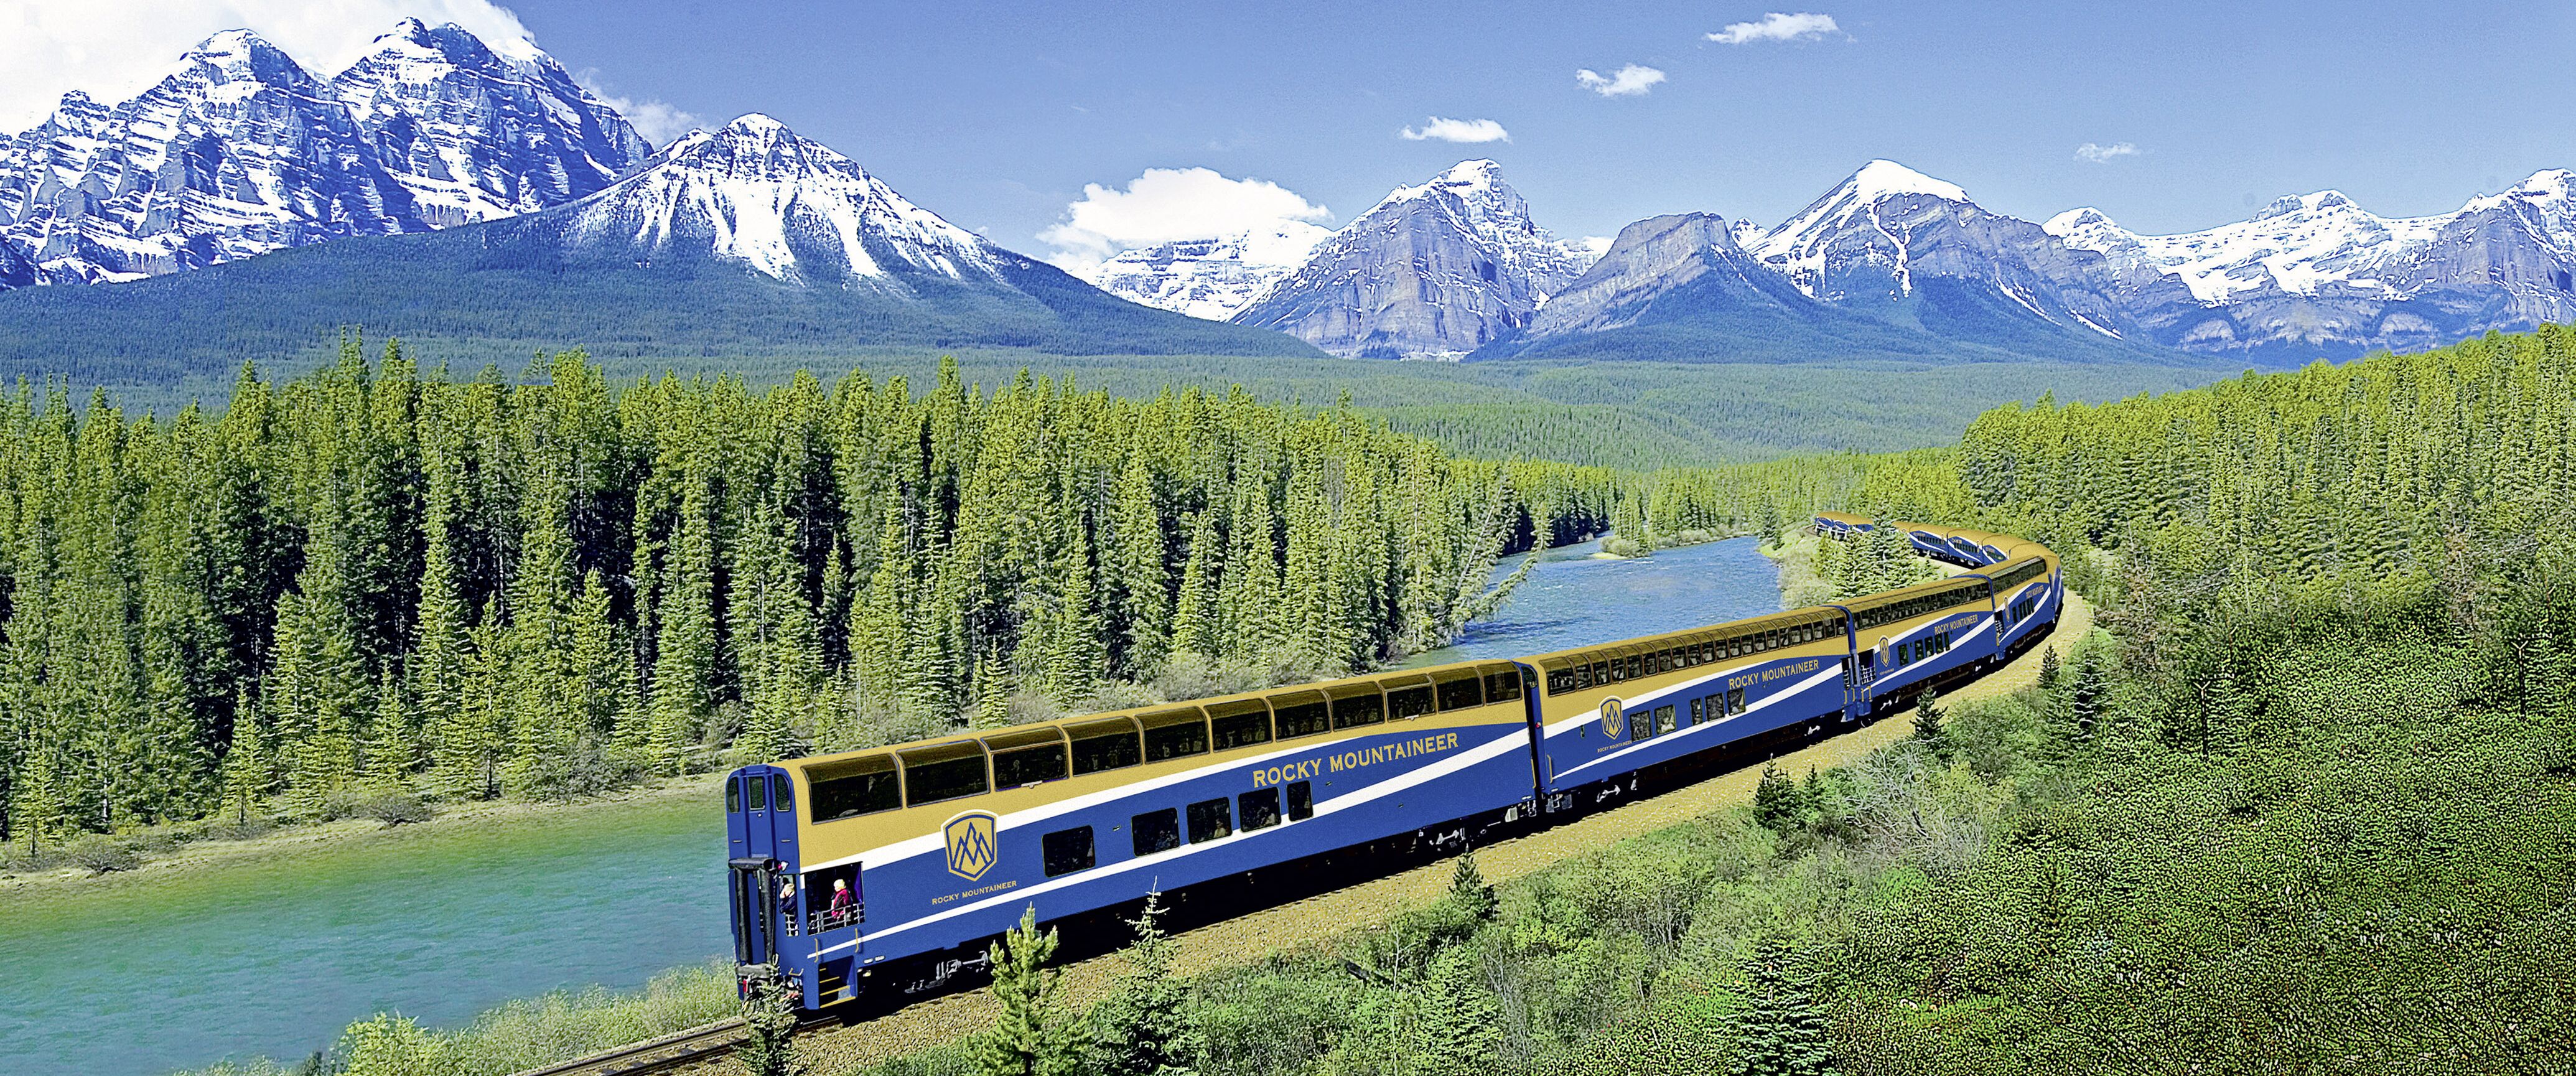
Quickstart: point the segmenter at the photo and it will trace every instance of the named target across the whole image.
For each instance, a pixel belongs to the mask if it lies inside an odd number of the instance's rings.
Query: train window
[[[1632,741],[1644,741],[1652,738],[1657,733],[1651,709],[1641,708],[1626,716],[1626,731]]]
[[[809,788],[809,814],[815,823],[901,808],[902,804],[899,779],[892,756],[874,755],[844,762],[813,766],[806,771]]]
[[[1726,697],[1727,712],[1731,714],[1740,714],[1745,712],[1746,706],[1745,691],[1741,687],[1728,690]]]
[[[1553,695],[1575,690],[1577,686],[1577,673],[1573,670],[1553,670],[1548,673],[1548,694]]]
[[[987,761],[982,745],[972,740],[903,752],[906,804],[914,806],[984,793],[990,788]]]
[[[1046,876],[1051,877],[1090,868],[1096,863],[1094,834],[1091,826],[1082,826],[1071,829],[1045,833],[1042,838],[1043,869]]]
[[[1332,728],[1343,729],[1381,723],[1386,719],[1385,698],[1376,690],[1372,688],[1332,700]]]
[[[1414,718],[1433,712],[1434,701],[1432,688],[1427,684],[1388,691],[1386,696],[1389,715],[1392,719],[1402,720]]]
[[[1012,788],[1068,777],[1068,765],[1065,745],[1057,743],[997,752],[993,756],[994,784],[1001,788]]]
[[[1145,759],[1152,762],[1204,753],[1209,750],[1208,727],[1203,715],[1195,706],[1143,715],[1139,720],[1144,727]]]
[[[1624,659],[1615,659],[1607,663],[1609,668],[1609,682],[1615,683],[1624,681],[1629,678],[1627,664]]]
[[[792,793],[790,780],[785,774],[773,773],[769,779],[773,809],[783,811],[792,810]]]
[[[1637,679],[1647,675],[1647,672],[1642,655],[1633,655],[1624,659],[1628,679]]]
[[[1327,704],[1321,695],[1312,692],[1274,699],[1277,738],[1285,739],[1325,732],[1330,726]]]
[[[728,813],[740,813],[742,809],[741,777],[738,775],[727,781],[726,806]]]
[[[1706,698],[1694,698],[1690,700],[1689,711],[1689,722],[1693,727],[1702,723],[1706,720],[1705,706]]]
[[[1277,788],[1268,788],[1242,794],[1237,799],[1242,828],[1246,832],[1275,826],[1280,820],[1280,802]]]
[[[1285,786],[1285,795],[1288,818],[1293,821],[1302,821],[1313,816],[1313,807],[1311,781],[1298,781]]]
[[[1134,855],[1145,856],[1177,848],[1180,844],[1178,809],[1166,808],[1133,816],[1131,820],[1131,834]]]
[[[1676,730],[1676,705],[1664,705],[1656,708],[1654,716],[1657,734],[1668,733]]]
[[[1591,674],[1589,686],[1601,686],[1612,682],[1610,671],[1611,662],[1605,660],[1592,662],[1590,666]]]
[[[1590,688],[1595,682],[1595,675],[1590,664],[1576,665],[1571,671],[1575,689]]]
[[[1486,674],[1484,689],[1488,704],[1516,700],[1522,697],[1521,675],[1517,669]]]
[[[767,790],[766,784],[760,775],[748,775],[744,780],[748,794],[748,809],[752,811],[763,811],[768,809]]]
[[[1138,734],[1133,724],[1124,718],[1090,724],[1067,726],[1071,739],[1072,773],[1079,775],[1136,765],[1142,761]]]
[[[1484,704],[1482,679],[1471,673],[1460,678],[1436,683],[1438,709],[1443,712],[1480,706]]]
[[[1704,664],[1711,663],[1719,659],[1719,646],[1714,640],[1700,644],[1700,663]]]
[[[1258,699],[1212,704],[1208,707],[1216,750],[1223,750],[1266,743],[1272,739],[1272,718],[1267,704]]]
[[[1189,841],[1194,844],[1229,836],[1233,833],[1231,801],[1223,796],[1214,799],[1193,803],[1188,806]]]

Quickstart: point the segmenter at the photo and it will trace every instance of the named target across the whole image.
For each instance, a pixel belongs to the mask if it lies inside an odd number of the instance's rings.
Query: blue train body
[[[1919,551],[1975,571],[1846,603],[1517,661],[1473,663],[1083,718],[965,738],[742,768],[727,782],[730,892],[738,964],[794,983],[807,1008],[828,1007],[875,991],[924,992],[981,963],[980,948],[1031,909],[1050,922],[1367,845],[1457,848],[1484,828],[1538,822],[1636,790],[1640,776],[1814,734],[1833,724],[1870,720],[1934,682],[1974,675],[2029,644],[2056,621],[2062,592],[2052,556],[2001,536],[1908,529]],[[1847,539],[1868,529],[1844,517],[1818,517],[1817,533]]]

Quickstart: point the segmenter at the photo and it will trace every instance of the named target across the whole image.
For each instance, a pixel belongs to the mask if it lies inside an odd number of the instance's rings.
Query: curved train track
[[[646,1041],[525,1071],[517,1076],[635,1076],[672,1070],[729,1056],[745,1036],[745,1025],[740,1018],[728,1018]]]

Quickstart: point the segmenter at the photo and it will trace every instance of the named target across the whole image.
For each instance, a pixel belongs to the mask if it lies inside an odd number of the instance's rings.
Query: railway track
[[[522,1072],[515,1076],[638,1076],[675,1069],[727,1057],[746,1036],[745,1024],[738,1018],[728,1018],[635,1044]]]

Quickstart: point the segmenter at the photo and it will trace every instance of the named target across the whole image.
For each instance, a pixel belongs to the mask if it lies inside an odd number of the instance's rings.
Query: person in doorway
[[[778,897],[778,905],[780,917],[787,926],[787,932],[792,935],[798,933],[797,926],[800,922],[795,899],[797,893],[793,875],[781,875]]]
[[[833,893],[828,905],[826,918],[827,928],[835,928],[849,924],[856,911],[856,898],[846,879],[835,879]]]

